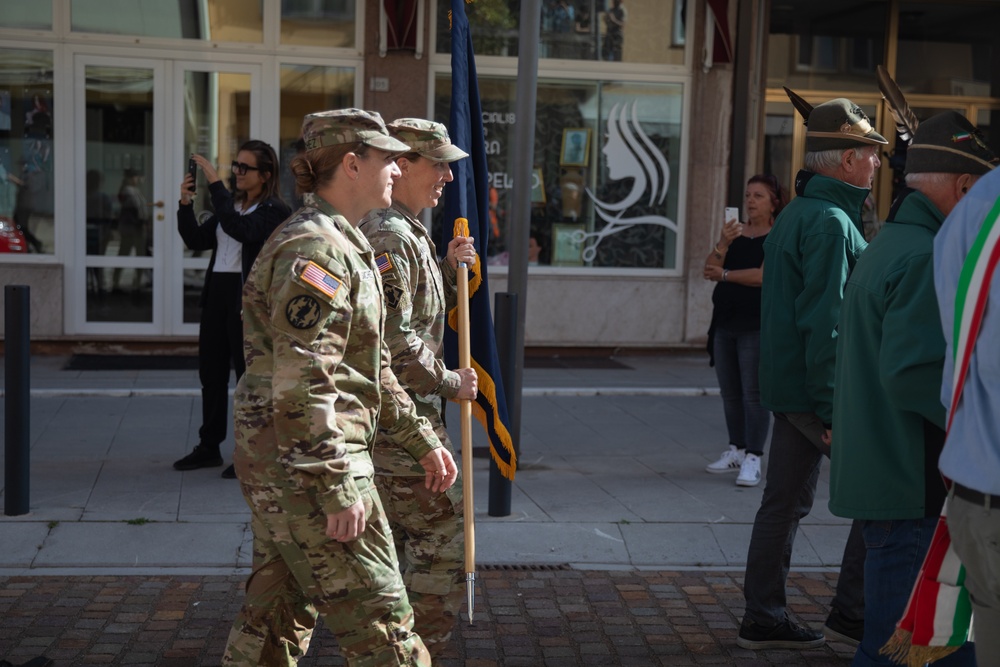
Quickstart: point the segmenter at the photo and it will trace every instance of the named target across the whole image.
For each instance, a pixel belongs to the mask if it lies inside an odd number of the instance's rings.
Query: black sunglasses
[[[254,167],[242,162],[233,161],[231,165],[232,170],[234,174],[241,175],[245,175],[248,170],[255,171],[260,171],[260,167]]]

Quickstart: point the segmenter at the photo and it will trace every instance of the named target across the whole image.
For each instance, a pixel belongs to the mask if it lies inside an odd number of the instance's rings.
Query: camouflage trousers
[[[312,492],[242,486],[244,496],[252,511],[253,569],[246,585],[245,602],[231,630],[222,664],[277,667],[295,665],[307,650],[317,618],[321,617],[335,636],[348,665],[355,667],[430,666],[430,656],[420,637],[413,630],[413,615],[401,577],[385,513],[372,483],[358,480],[366,510],[367,524],[364,533],[352,542],[340,543],[325,536],[326,517]]]
[[[450,640],[464,596],[464,534],[461,477],[447,492],[435,494],[424,487],[425,477],[383,475],[376,473],[375,481],[391,526],[410,603],[413,608],[416,629],[433,657],[438,656]]]

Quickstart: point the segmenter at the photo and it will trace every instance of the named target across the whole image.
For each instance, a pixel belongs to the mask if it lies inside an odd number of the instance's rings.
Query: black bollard
[[[30,461],[29,457],[30,409],[30,288],[25,285],[5,285],[5,516],[26,515],[29,511],[29,491]]]
[[[512,293],[496,293],[494,305],[494,328],[501,379],[504,387],[506,403],[509,413],[512,405],[512,398],[509,387],[513,387],[515,353],[512,348],[516,341],[517,295]],[[494,460],[490,457],[488,504],[488,515],[498,517],[511,515],[512,483],[501,474]],[[512,433],[512,437],[515,441],[515,450],[518,450],[516,442],[517,435]]]

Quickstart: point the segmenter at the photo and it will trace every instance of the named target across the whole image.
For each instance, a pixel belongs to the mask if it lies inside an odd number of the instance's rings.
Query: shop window
[[[172,3],[159,0],[130,0],[126,2],[109,2],[105,0],[72,0],[71,22],[72,30],[77,32],[143,36],[147,37],[189,39],[217,42],[261,43],[263,35],[262,0],[178,0]]]
[[[883,61],[885,49],[885,29],[889,4],[883,1],[858,4],[847,11],[828,3],[811,0],[785,0],[772,4],[768,50],[768,88],[787,86],[794,90],[813,89],[871,92],[873,86],[875,65]]]
[[[3,10],[0,14],[0,26],[7,28],[14,28],[42,30],[52,30],[52,0],[41,1],[37,0],[3,0]]]
[[[355,44],[356,0],[281,0],[281,43],[287,45],[304,45],[351,48]]]
[[[679,65],[684,65],[686,1],[682,0],[549,0],[542,0],[539,51],[539,58]],[[521,0],[478,0],[465,6],[477,55],[484,56],[518,56],[518,30]],[[437,52],[450,53],[450,40],[447,2],[439,0],[437,22]]]
[[[995,2],[957,2],[950,0],[935,2],[901,2],[899,14],[899,46],[897,62],[896,80],[905,92],[950,95],[991,97],[1000,98],[1000,85],[995,74],[998,51],[996,36],[997,28],[1000,23],[1000,5]]]
[[[637,84],[596,81],[540,80],[538,84],[530,230],[532,254],[528,261],[555,266],[669,269],[677,267],[680,155],[683,88],[681,84]],[[511,220],[513,178],[511,162],[515,123],[515,78],[479,76],[489,175],[490,213],[489,263],[506,264],[508,260],[507,236]],[[436,80],[435,117],[439,122],[448,122],[451,91],[450,78],[440,74]]]
[[[319,110],[345,108],[354,106],[355,69],[351,67],[332,67],[298,64],[282,64],[280,68],[280,118],[278,154],[281,166],[281,190],[286,202],[294,207],[299,200],[295,194],[295,184],[289,168],[291,160],[300,150],[301,127],[304,116]]]
[[[50,254],[54,252],[54,206],[53,153],[54,145],[53,112],[54,101],[52,80],[53,57],[51,52],[0,48],[0,253],[41,253]]]

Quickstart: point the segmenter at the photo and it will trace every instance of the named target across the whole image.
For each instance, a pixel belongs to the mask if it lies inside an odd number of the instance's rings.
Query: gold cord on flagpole
[[[465,561],[468,615],[469,625],[473,623],[475,600],[475,535],[472,455],[472,402],[468,399],[461,399],[460,404],[461,445],[465,544]],[[457,270],[458,332],[458,355],[460,368],[471,368],[469,288],[468,266],[463,262],[459,262]],[[453,236],[469,236],[468,220],[464,218],[457,218],[454,224]]]

